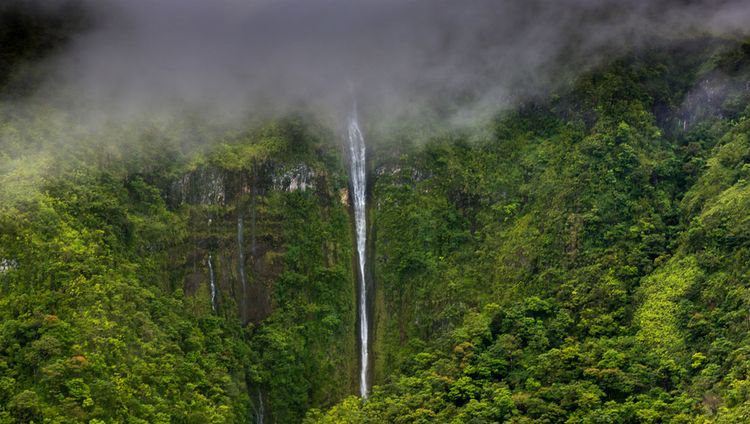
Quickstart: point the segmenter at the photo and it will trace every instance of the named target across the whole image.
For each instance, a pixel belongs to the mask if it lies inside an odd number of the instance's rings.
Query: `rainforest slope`
[[[3,31],[2,104],[0,127],[0,422],[137,423],[349,422],[353,423],[472,422],[743,422],[750,418],[749,342],[750,320],[750,185],[750,45],[747,41],[709,38],[658,42],[648,49],[612,52],[610,59],[552,92],[497,113],[491,123],[469,128],[415,130],[430,123],[404,122],[384,130],[372,124],[366,135],[370,149],[370,252],[374,287],[372,348],[375,388],[366,403],[353,396],[357,389],[356,301],[347,166],[340,134],[307,115],[288,116],[238,131],[218,132],[199,118],[176,122],[110,127],[78,134],[65,124],[65,113],[26,99],[41,76],[32,64],[64,42],[71,20],[29,21],[17,10]]]
[[[310,422],[582,422],[742,422],[750,420],[748,366],[750,318],[748,267],[748,163],[750,155],[750,44],[698,39],[626,55],[580,77],[565,91],[499,115],[488,134],[478,136],[472,131],[450,132],[423,145],[408,147],[407,137],[395,137],[376,161],[373,200],[377,288],[376,368],[380,385],[366,403],[350,397],[326,414],[311,413]]]

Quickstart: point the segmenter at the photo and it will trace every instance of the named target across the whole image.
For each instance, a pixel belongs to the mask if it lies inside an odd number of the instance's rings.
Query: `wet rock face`
[[[184,285],[183,289],[185,294],[189,296],[195,296],[201,283],[206,279],[206,275],[201,272],[194,272],[187,275],[184,280]]]
[[[12,259],[0,258],[0,274],[5,273],[18,267],[18,264],[16,260]]]
[[[238,170],[222,169],[211,165],[193,170],[175,179],[168,190],[168,202],[174,208],[184,208],[188,214],[190,234],[181,254],[183,258],[183,289],[187,296],[201,296],[205,293],[210,295],[210,274],[214,274],[218,300],[215,309],[221,311],[224,305],[235,304],[242,323],[259,323],[272,313],[272,295],[275,281],[283,270],[283,262],[279,259],[284,247],[278,237],[268,235],[282,233],[277,217],[268,211],[267,204],[270,195],[282,193],[328,191],[330,183],[327,172],[317,171],[311,166],[302,162],[283,163],[270,161],[251,165],[248,169]],[[213,257],[212,270],[208,270],[208,255]],[[322,202],[326,201],[325,196],[319,196]]]
[[[682,130],[686,130],[699,121],[710,117],[727,118],[736,113],[735,104],[743,97],[750,96],[750,85],[747,81],[719,73],[713,73],[705,78],[690,92],[686,96],[681,106],[678,118],[678,125]]]
[[[290,166],[281,166],[274,170],[272,177],[272,188],[275,190],[290,192],[301,190],[299,191],[315,190],[315,185],[314,181],[316,177],[316,173],[312,168],[305,164],[297,164]]]
[[[270,191],[278,191],[287,192],[316,190],[316,181],[320,176],[312,167],[303,163],[289,165],[285,164],[275,164],[265,163],[251,170],[237,171],[231,171],[208,167],[202,167],[183,175],[173,182],[169,189],[168,197],[170,205],[174,207],[186,204],[191,205],[217,205],[221,206],[234,202],[239,198],[252,192],[258,195],[263,195]]]
[[[201,168],[185,174],[173,183],[169,192],[169,200],[172,205],[190,204],[199,205],[223,205],[227,199],[226,190],[226,181],[227,177],[225,172],[210,168]]]
[[[384,177],[391,178],[394,184],[413,184],[431,178],[431,174],[420,169],[409,166],[403,167],[401,165],[393,163],[395,164],[383,164],[376,167],[374,173],[378,177]]]

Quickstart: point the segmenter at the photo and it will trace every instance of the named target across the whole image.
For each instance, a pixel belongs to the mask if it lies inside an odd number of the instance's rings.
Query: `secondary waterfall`
[[[260,388],[257,389],[258,405],[257,409],[253,404],[252,406],[254,410],[255,414],[255,424],[264,424],[265,409],[263,397]]]
[[[216,287],[214,273],[211,258],[212,260],[211,254],[208,255],[207,263],[209,271],[210,290],[212,310],[216,313]]]
[[[366,216],[366,178],[365,143],[359,126],[357,112],[355,104],[348,120],[348,140],[350,148],[351,164],[352,194],[356,234],[356,240],[359,270],[359,309],[361,370],[360,375],[360,393],[363,398],[367,398],[368,392],[369,338],[367,303],[367,289],[365,273],[366,265],[366,245],[367,239]]]
[[[246,314],[245,306],[246,298],[247,284],[244,264],[245,260],[244,253],[244,241],[243,234],[244,230],[243,225],[243,217],[238,209],[237,218],[237,232],[238,254],[238,269],[241,285],[241,295],[242,297],[240,303],[240,315],[244,321]]]

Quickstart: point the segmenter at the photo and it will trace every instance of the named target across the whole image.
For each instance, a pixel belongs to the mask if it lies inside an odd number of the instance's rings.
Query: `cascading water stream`
[[[208,255],[207,263],[209,271],[210,290],[212,310],[216,313],[216,287],[211,254]]]
[[[237,219],[237,232],[238,254],[238,268],[242,291],[241,294],[240,309],[241,307],[240,315],[244,321],[246,311],[245,305],[246,299],[247,283],[246,279],[244,261],[245,263],[244,248],[244,239],[243,234],[244,230],[243,225],[243,219],[242,215],[238,210]]]
[[[265,410],[264,401],[261,390],[258,387],[257,391],[258,399],[258,407],[256,411],[256,424],[264,424],[264,423]]]
[[[365,143],[359,126],[357,112],[355,104],[348,120],[348,138],[350,149],[351,162],[352,196],[354,212],[359,272],[359,313],[360,335],[360,358],[361,362],[360,381],[360,391],[361,397],[366,398],[368,394],[369,339],[369,334],[367,304],[367,289],[365,273],[366,265],[366,245],[367,239],[366,216],[366,178]]]
[[[209,276],[210,290],[211,301],[212,311],[216,313],[216,301],[217,291],[212,261],[212,256],[209,252],[207,260],[207,264],[209,272]],[[208,222],[209,232],[212,224],[212,219],[209,217]]]

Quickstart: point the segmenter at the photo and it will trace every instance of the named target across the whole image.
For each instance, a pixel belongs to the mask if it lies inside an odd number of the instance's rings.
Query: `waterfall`
[[[264,410],[264,402],[262,394],[259,387],[257,390],[258,400],[258,408],[256,414],[256,424],[263,424],[264,422],[265,411]]]
[[[212,260],[211,253],[208,256],[207,262],[209,273],[210,288],[211,300],[212,310],[216,313],[216,287],[214,273],[211,258]]]
[[[256,424],[264,424],[265,414],[265,406],[264,401],[263,394],[260,388],[261,387],[257,387],[257,404],[251,400],[250,405],[252,409],[253,417],[253,422]]]
[[[348,140],[350,149],[351,161],[352,197],[354,212],[359,272],[359,313],[360,335],[360,358],[361,362],[360,381],[360,391],[361,397],[366,398],[368,394],[369,336],[367,304],[367,289],[365,273],[366,265],[366,245],[367,239],[366,216],[366,176],[365,143],[359,126],[357,112],[355,104],[348,120]]]
[[[244,251],[243,226],[243,218],[241,213],[238,209],[237,214],[237,232],[238,254],[238,268],[242,291],[241,290],[240,315],[244,321],[246,314],[245,307],[247,286],[244,263],[245,262]]]

